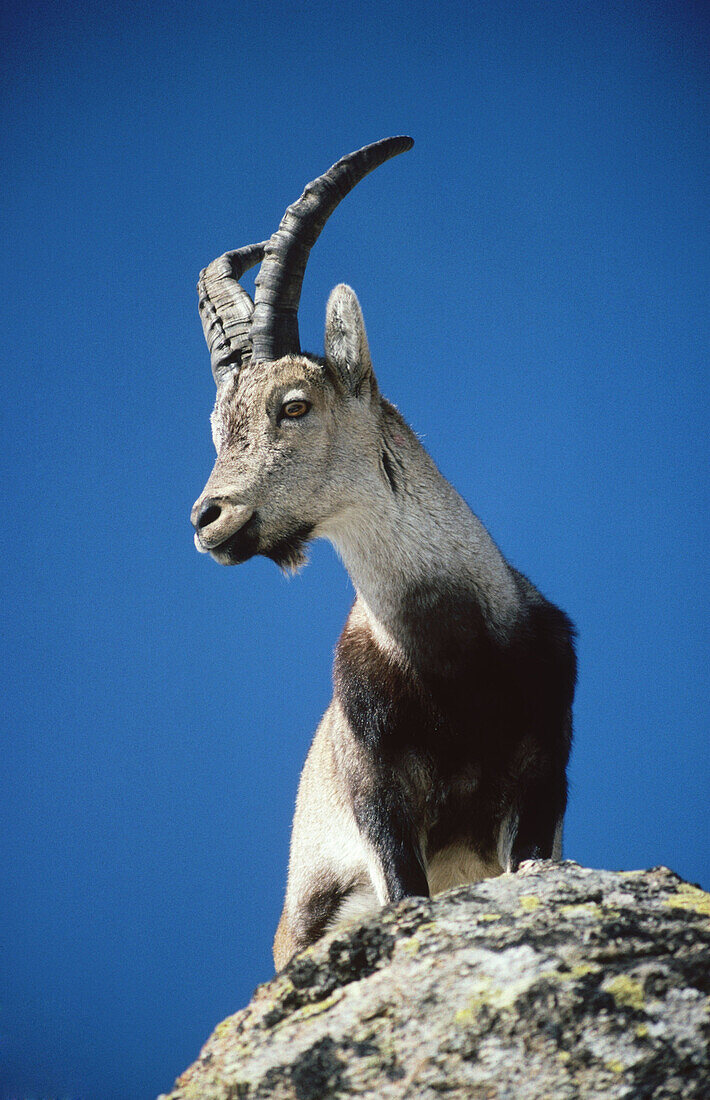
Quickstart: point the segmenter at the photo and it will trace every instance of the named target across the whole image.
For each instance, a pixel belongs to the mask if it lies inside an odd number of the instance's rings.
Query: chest
[[[526,685],[533,679],[516,653],[481,645],[462,655],[461,666],[442,675],[435,671],[415,673],[390,661],[365,637],[343,635],[336,657],[335,687],[357,747],[362,776],[376,772],[401,790],[424,853],[436,861],[441,882],[474,881],[479,877],[472,866],[467,872],[460,861],[481,859],[492,875],[501,828],[519,787],[520,775],[544,748],[544,738],[534,731],[546,725],[538,699]]]
[[[555,747],[573,699],[575,671],[570,624],[562,612],[545,602],[525,615],[504,642],[483,629],[473,614],[466,615],[456,631],[445,633],[439,623],[438,632],[420,627],[412,659],[405,661],[385,652],[366,629],[354,629],[348,624],[337,646],[334,670],[335,690],[357,742],[379,762],[396,766],[407,753],[429,762],[434,772],[446,780],[469,772],[491,781],[494,775],[515,767],[515,757],[531,739],[544,753]]]
[[[404,762],[416,761],[412,771],[425,773],[430,784],[460,791],[462,797],[486,775],[504,766],[533,721],[531,693],[525,690],[525,670],[515,653],[488,645],[462,649],[457,667],[441,672],[434,668],[412,669],[388,657],[365,635],[345,632],[338,645],[335,664],[335,691],[357,743],[381,765],[400,768]]]
[[[401,790],[423,854],[428,861],[434,861],[437,879],[444,883],[440,890],[456,883],[473,881],[497,873],[496,854],[501,827],[514,799],[516,786],[513,780],[515,754],[510,759],[481,763],[481,753],[470,745],[451,756],[441,751],[436,754],[409,750],[397,760],[390,771],[391,782]],[[479,875],[474,867],[465,868],[471,861],[485,864],[487,871]]]

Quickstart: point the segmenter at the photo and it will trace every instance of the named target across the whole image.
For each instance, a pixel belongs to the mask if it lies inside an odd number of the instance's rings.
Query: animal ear
[[[348,285],[340,284],[332,291],[326,307],[325,342],[326,362],[348,392],[359,397],[363,384],[372,379],[372,366],[362,313],[355,293]]]

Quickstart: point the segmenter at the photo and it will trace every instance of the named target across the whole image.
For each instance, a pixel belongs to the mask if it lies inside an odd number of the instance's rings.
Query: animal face
[[[400,136],[378,141],[342,158],[322,176],[308,184],[299,200],[287,208],[278,230],[270,239],[226,253],[202,270],[198,284],[199,310],[218,391],[211,423],[218,461],[191,514],[197,548],[224,564],[239,564],[257,553],[269,556],[284,568],[296,568],[304,559],[303,547],[310,537],[327,533],[328,525],[366,498],[367,483],[377,472],[380,410],[359,303],[351,289],[340,285],[331,293],[326,313],[325,360],[300,354],[297,311],[307,257],[326,221],[340,201],[367,173],[413,145],[410,137]],[[243,272],[261,262],[254,302],[238,282]]]
[[[220,382],[211,421],[217,457],[211,476],[192,510],[196,547],[222,564],[238,564],[258,553],[269,557],[284,569],[295,569],[305,560],[304,547],[309,538],[326,534],[348,509],[361,506],[371,479],[377,476],[380,414],[360,310],[352,290],[339,286],[330,298],[327,316],[325,361],[301,355],[288,355],[274,362],[250,363]]]

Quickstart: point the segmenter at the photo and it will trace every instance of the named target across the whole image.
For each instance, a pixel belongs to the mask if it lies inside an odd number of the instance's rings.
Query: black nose
[[[202,505],[194,523],[197,530],[201,530],[210,525],[220,517],[222,509],[220,505],[213,500],[207,498]]]

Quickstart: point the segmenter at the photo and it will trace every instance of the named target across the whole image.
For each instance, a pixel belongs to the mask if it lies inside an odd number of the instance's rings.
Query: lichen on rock
[[[519,873],[452,890],[433,899],[411,898],[347,929],[334,932],[294,959],[282,973],[258,990],[249,1006],[222,1022],[166,1100],[322,1100],[329,1097],[360,1097],[381,1100],[421,1098],[528,1100],[590,1098],[705,1098],[710,1077],[710,897],[663,867],[632,874],[590,870],[569,862],[527,864]]]

